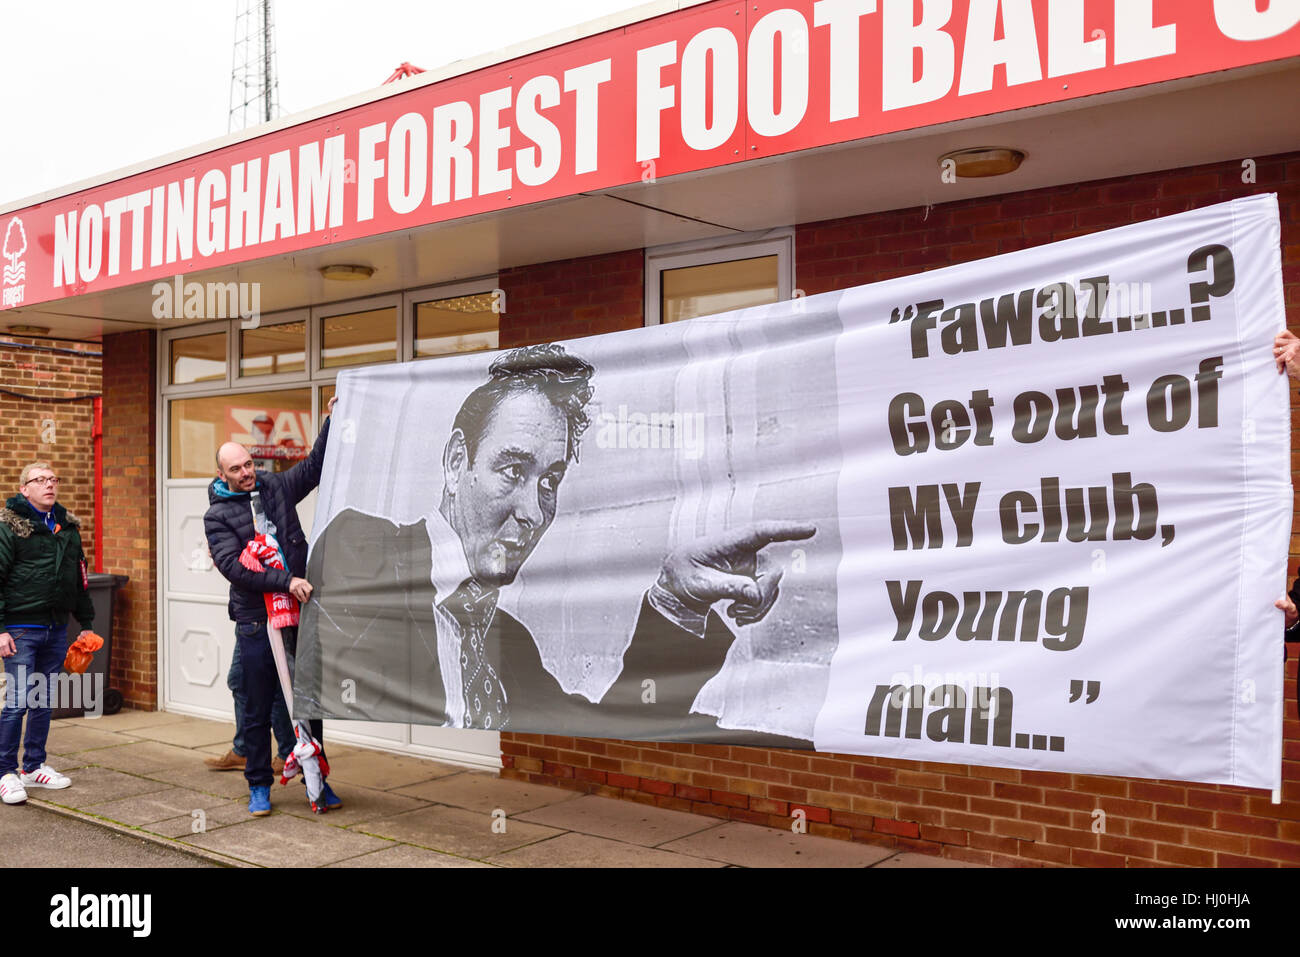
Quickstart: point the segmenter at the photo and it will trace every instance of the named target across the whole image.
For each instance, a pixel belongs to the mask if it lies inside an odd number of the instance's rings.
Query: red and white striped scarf
[[[252,571],[261,572],[269,568],[283,570],[285,566],[278,544],[273,536],[258,533],[247,545],[239,557],[240,564]],[[299,603],[291,595],[281,592],[266,592],[263,596],[267,611],[269,624],[277,628],[296,627],[299,623]]]

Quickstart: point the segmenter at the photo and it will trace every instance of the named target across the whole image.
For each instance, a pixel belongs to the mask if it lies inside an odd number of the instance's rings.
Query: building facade
[[[1117,5],[1100,24],[1048,22],[1049,4],[1032,3],[1037,22],[1000,22],[982,41],[981,3],[960,3],[949,30],[924,3],[920,22],[892,22],[849,2],[730,4],[658,3],[568,34],[440,72],[0,211],[0,224],[22,217],[34,242],[22,296],[8,295],[0,323],[48,324],[58,334],[100,338],[103,356],[103,570],[131,576],[116,605],[114,682],[131,706],[226,718],[225,670],[233,643],[221,580],[204,552],[201,523],[216,444],[239,439],[270,469],[288,467],[311,444],[339,369],[604,333],[889,279],[1264,192],[1279,196],[1287,319],[1300,329],[1300,131],[1285,121],[1300,74],[1300,17],[1223,2],[1181,19],[1151,4]],[[495,769],[507,776],[784,828],[800,816],[810,832],[996,864],[1270,865],[1300,863],[1300,740],[1293,657],[1288,663],[1283,800],[1247,789],[724,746],[661,744],[355,723],[330,728],[336,739]],[[953,176],[963,150],[995,148],[1018,158],[998,177]],[[889,58],[901,42],[919,55],[910,73]],[[942,33],[960,55],[944,73]],[[1051,4],[1054,17],[1084,5]]]

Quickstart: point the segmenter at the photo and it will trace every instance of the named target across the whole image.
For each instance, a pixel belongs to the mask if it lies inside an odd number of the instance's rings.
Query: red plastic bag
[[[98,651],[103,645],[103,637],[91,632],[81,636],[71,643],[65,656],[64,667],[69,673],[84,674],[92,660],[94,652]]]

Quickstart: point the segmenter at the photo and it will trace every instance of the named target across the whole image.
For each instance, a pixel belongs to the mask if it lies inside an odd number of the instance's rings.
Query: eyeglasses
[[[48,476],[46,477],[41,477],[29,478],[26,484],[44,487],[45,486],[57,486],[60,481],[57,477]]]

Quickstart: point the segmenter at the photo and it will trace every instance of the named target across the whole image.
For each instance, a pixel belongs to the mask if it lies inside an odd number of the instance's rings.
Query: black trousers
[[[274,780],[271,764],[271,710],[280,684],[271,648],[266,621],[236,623],[236,635],[244,673],[245,705],[243,724],[246,753],[245,777],[250,786],[269,786]],[[297,627],[289,627],[281,630],[292,673],[292,664],[296,649]],[[314,719],[308,722],[312,735],[323,744],[322,720]]]

